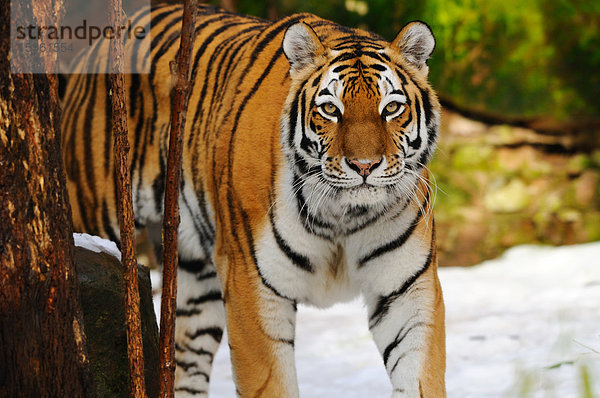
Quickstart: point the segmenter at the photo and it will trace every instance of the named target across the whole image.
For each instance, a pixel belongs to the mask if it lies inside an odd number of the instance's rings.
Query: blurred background
[[[444,109],[440,145],[436,156],[430,167],[436,178],[438,189],[435,207],[441,265],[472,265],[497,256],[511,246],[527,243],[562,245],[600,240],[600,0],[431,0],[409,1],[385,0],[271,0],[260,2],[253,0],[212,0],[212,4],[242,13],[273,19],[296,12],[310,12],[344,25],[373,31],[391,41],[405,23],[420,19],[430,25],[438,43],[430,62],[430,81],[441,98]]]

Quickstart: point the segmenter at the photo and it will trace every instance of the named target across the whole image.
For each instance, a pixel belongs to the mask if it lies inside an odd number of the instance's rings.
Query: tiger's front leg
[[[439,280],[437,274],[437,263],[435,243],[421,240],[418,231],[402,246],[393,251],[384,254],[380,251],[371,252],[359,264],[359,272],[363,274],[364,294],[368,309],[370,330],[382,357],[393,387],[392,398],[446,398],[445,385],[445,344],[444,305]]]
[[[228,335],[235,381],[238,397],[293,398],[299,396],[294,358],[294,347],[296,308],[295,302],[280,295],[264,283],[252,258],[235,259],[229,258],[226,265],[222,263],[219,268],[223,286]]]

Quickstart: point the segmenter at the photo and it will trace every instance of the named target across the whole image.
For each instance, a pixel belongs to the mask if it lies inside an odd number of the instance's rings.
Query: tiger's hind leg
[[[209,260],[179,260],[176,323],[176,373],[175,390],[177,398],[198,397],[207,397],[209,390],[209,382],[213,360],[220,343],[225,325],[225,315],[220,285],[213,263]]]

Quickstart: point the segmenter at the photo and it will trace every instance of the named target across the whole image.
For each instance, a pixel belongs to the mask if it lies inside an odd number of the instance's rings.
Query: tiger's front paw
[[[412,390],[403,389],[395,388],[392,393],[391,398],[421,398],[421,396],[418,390],[419,389],[410,389]],[[422,397],[425,398],[441,398],[439,397]]]

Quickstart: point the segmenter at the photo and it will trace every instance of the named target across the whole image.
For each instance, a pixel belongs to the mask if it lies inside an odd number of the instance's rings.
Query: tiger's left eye
[[[386,105],[384,109],[384,116],[390,115],[396,112],[400,107],[401,106],[399,102],[395,101],[393,101]]]

